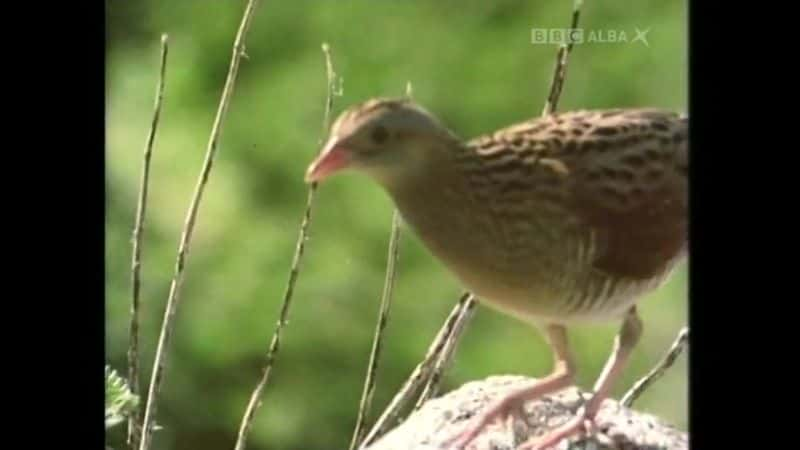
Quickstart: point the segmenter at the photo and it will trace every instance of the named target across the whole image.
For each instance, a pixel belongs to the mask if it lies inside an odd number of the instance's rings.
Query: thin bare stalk
[[[382,343],[383,334],[387,324],[388,320],[396,274],[396,265],[398,258],[398,249],[400,236],[399,219],[398,211],[396,209],[393,214],[385,279],[381,301],[378,320],[375,331],[368,369],[359,408],[357,420],[349,450],[356,450],[362,439],[365,431],[366,419],[370,409],[376,383],[378,365]]]
[[[641,394],[659,378],[673,365],[677,358],[683,351],[688,344],[689,334],[688,326],[681,329],[672,345],[662,360],[646,375],[634,384],[630,390],[624,395],[620,402],[623,406],[630,407],[638,399]]]
[[[139,380],[139,352],[138,348],[139,326],[139,306],[141,279],[141,243],[144,232],[144,223],[146,212],[151,155],[159,122],[164,92],[166,64],[168,51],[168,34],[162,34],[161,41],[160,68],[156,91],[153,116],[145,144],[136,216],[132,239],[132,294],[128,358],[128,383],[131,393],[138,396],[140,391]],[[141,410],[138,401],[128,420],[128,442],[129,448],[137,448],[139,443],[141,420]]]
[[[459,339],[453,335],[456,330],[464,330],[459,325],[464,310],[474,308],[477,300],[469,293],[464,293],[447,318],[431,344],[424,358],[417,366],[376,422],[362,442],[360,448],[366,447],[379,438],[399,415],[401,410],[411,399],[415,392],[427,381],[435,363],[448,342]]]
[[[444,372],[449,366],[455,353],[459,338],[463,333],[469,321],[473,315],[477,302],[473,299],[462,308],[453,326],[453,330],[444,345],[428,378],[427,383],[418,399],[414,409],[418,409],[427,401],[435,396],[438,392],[439,385]]]
[[[405,93],[406,98],[409,99],[409,100],[413,98],[413,87],[411,82],[409,81],[407,81]]]
[[[302,221],[290,272],[279,316],[267,353],[264,368],[260,379],[252,393],[244,414],[240,427],[235,446],[235,450],[243,450],[257,410],[260,406],[263,391],[268,383],[280,345],[282,331],[286,324],[294,288],[300,269],[300,262],[303,256],[308,227],[311,221],[314,197],[314,187],[309,187],[304,217]]]
[[[143,431],[139,449],[144,450],[149,449],[152,437],[153,424],[157,410],[158,395],[163,381],[163,376],[170,339],[174,327],[175,317],[180,298],[180,291],[184,280],[186,259],[189,253],[191,241],[199,208],[217,151],[223,124],[233,93],[241,59],[245,50],[245,37],[250,26],[258,0],[248,0],[233,46],[231,62],[215,118],[211,131],[204,161],[187,214],[180,241],[174,275],[171,284],[154,361],[143,425]]]
[[[323,43],[321,48],[325,57],[327,87],[327,91],[324,115],[322,125],[322,132],[319,141],[320,146],[323,142],[330,126],[330,119],[333,106],[333,97],[342,95],[341,86],[339,90],[336,89],[336,84],[337,76],[333,67],[329,44]],[[316,182],[311,185],[316,188]]]
[[[569,54],[571,53],[574,43],[573,35],[578,25],[580,14],[580,9],[584,0],[575,0],[573,3],[573,10],[571,22],[569,29],[568,43],[560,46],[556,57],[556,61],[548,96],[542,114],[544,116],[552,114],[557,108],[563,85],[566,76],[566,72]]]
[[[381,346],[383,338],[383,333],[388,322],[388,317],[396,271],[396,262],[398,258],[398,248],[400,236],[400,218],[399,213],[395,208],[393,215],[389,244],[387,267],[383,292],[379,312],[379,316],[373,341],[373,345],[359,408],[356,425],[349,449],[355,450],[362,440],[365,429],[366,421],[376,384],[376,378]],[[410,100],[413,96],[413,90],[412,83],[408,80],[405,91],[405,97]]]
[[[313,182],[309,187],[306,205],[303,218],[301,223],[295,251],[277,323],[266,355],[266,359],[262,375],[252,393],[243,417],[235,445],[235,450],[244,450],[255,414],[260,406],[263,392],[267,385],[277,355],[279,351],[282,331],[286,324],[295,286],[300,272],[300,265],[304,252],[305,244],[308,239],[308,230],[311,222],[313,206],[317,184]],[[330,115],[333,103],[333,97],[336,93],[334,88],[336,77],[331,60],[329,47],[325,42],[321,47],[325,57],[327,77],[327,95],[323,123],[323,136],[329,127]]]
[[[366,420],[370,407],[376,384],[378,364],[383,337],[383,333],[388,322],[388,316],[396,270],[396,262],[398,258],[398,245],[400,236],[399,221],[399,212],[394,209],[390,237],[388,259],[385,280],[378,321],[376,327],[370,359],[359,408],[356,424],[350,446],[350,450],[355,450],[361,442],[365,431]],[[410,100],[413,96],[413,90],[412,83],[408,80],[405,91],[405,97]]]

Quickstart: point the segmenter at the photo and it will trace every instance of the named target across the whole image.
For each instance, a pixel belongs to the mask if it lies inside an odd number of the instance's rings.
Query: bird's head
[[[446,142],[456,140],[455,136],[434,117],[421,107],[406,99],[374,99],[347,109],[332,124],[328,139],[319,155],[307,169],[306,182],[318,182],[346,169],[353,169],[364,173],[385,184],[417,172],[428,164],[435,162],[436,149]]]

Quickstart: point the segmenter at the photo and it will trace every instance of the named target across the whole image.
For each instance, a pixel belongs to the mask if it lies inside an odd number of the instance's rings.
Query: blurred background
[[[532,28],[567,28],[573,3],[566,1],[505,1],[298,0],[262,2],[255,15],[216,161],[198,218],[160,404],[154,449],[231,449],[249,396],[258,378],[279,310],[307,192],[302,173],[317,151],[322,129],[326,84],[322,42],[329,42],[344,92],[335,99],[334,112],[373,96],[400,95],[411,80],[415,98],[464,137],[472,137],[540,114],[547,94],[557,47],[532,43]],[[107,68],[106,341],[108,364],[125,375],[130,295],[131,239],[143,147],[150,120],[158,70],[160,33],[170,34],[165,100],[152,161],[150,194],[143,250],[142,330],[143,381],[148,381],[181,228],[201,164],[245,1],[151,0],[107,2]],[[342,449],[349,443],[361,393],[383,281],[392,206],[377,187],[358,176],[337,178],[320,187],[303,265],[277,365],[254,423],[248,449]],[[559,109],[652,106],[682,111],[687,109],[687,49],[685,3],[617,1],[585,2],[581,19],[585,42],[574,47]],[[409,232],[402,236],[398,279],[370,421],[379,414],[421,357],[461,292],[458,285]],[[443,390],[494,374],[544,375],[551,369],[551,352],[534,328],[480,306],[445,379]],[[664,288],[640,302],[646,334],[614,394],[617,398],[660,359],[687,318],[687,281],[685,264]],[[658,415],[684,431],[688,421],[686,357],[681,360],[637,402],[638,409]],[[581,386],[589,390],[608,356],[617,324],[577,327],[572,333]],[[124,449],[124,424],[109,433],[109,445]],[[637,30],[646,31],[648,45],[633,41]]]

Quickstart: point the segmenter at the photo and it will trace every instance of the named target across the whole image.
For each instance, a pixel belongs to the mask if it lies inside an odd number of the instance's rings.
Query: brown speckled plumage
[[[687,230],[687,119],[671,113],[650,109],[570,112],[524,122],[472,140],[457,150],[457,161],[468,179],[476,201],[489,215],[495,231],[490,244],[498,249],[498,263],[508,276],[508,286],[524,286],[531,276],[542,278],[541,283],[550,285],[562,302],[540,312],[552,319],[577,317],[583,313],[624,312],[631,298],[658,285],[685,253]]]
[[[383,184],[396,203],[404,218],[436,256],[487,303],[527,319],[557,321],[621,315],[636,296],[659,285],[685,251],[687,230],[687,119],[676,114],[652,109],[611,110],[570,112],[531,120],[464,142],[444,128],[415,139],[423,145],[432,163],[400,178],[385,178]],[[333,127],[334,133],[348,133],[380,111],[417,110],[416,106],[403,101],[375,100],[343,113]],[[408,140],[415,130],[404,127],[377,126],[369,133],[369,139]]]

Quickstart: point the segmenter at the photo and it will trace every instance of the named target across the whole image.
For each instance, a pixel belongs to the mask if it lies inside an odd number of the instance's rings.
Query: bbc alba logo
[[[650,30],[650,28],[643,30],[634,27],[633,34],[629,31],[609,29],[605,30],[591,30],[587,31],[579,28],[574,29],[568,28],[531,28],[531,40],[532,44],[547,44],[562,45],[592,43],[607,44],[630,43],[640,42],[648,48],[647,34]]]
[[[583,43],[583,29],[562,29],[552,28],[548,29],[544,28],[532,28],[532,44],[552,44],[563,45],[568,44],[571,42],[577,44]]]

